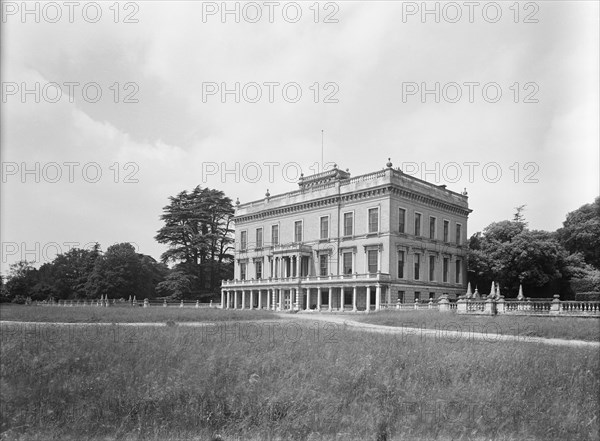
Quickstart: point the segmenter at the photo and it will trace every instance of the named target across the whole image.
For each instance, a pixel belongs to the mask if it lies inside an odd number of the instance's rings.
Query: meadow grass
[[[219,433],[223,440],[371,440],[376,441],[434,439],[476,440],[577,440],[598,439],[599,428],[600,364],[597,350],[587,348],[553,347],[536,343],[465,341],[441,341],[437,339],[367,333],[328,323],[287,320],[257,324],[247,322],[211,324],[202,329],[179,326],[156,328],[133,328],[116,338],[111,326],[96,326],[94,335],[70,332],[57,339],[38,331],[41,325],[15,326],[3,325],[0,368],[2,389],[1,436],[2,440],[107,440],[208,440]]]
[[[489,334],[512,335],[548,338],[557,338],[573,340],[600,341],[600,317],[579,318],[573,317],[565,317],[506,315],[489,316],[466,314],[458,314],[454,312],[422,311],[398,310],[400,311],[383,311],[357,315],[348,315],[348,317],[360,322],[387,326],[429,329],[438,329],[446,331],[457,330],[471,332],[483,332]]]
[[[89,306],[70,307],[66,306],[46,306],[1,304],[0,309],[0,320],[9,321],[68,323],[119,323],[154,322],[206,322],[229,321],[258,320],[273,320],[277,318],[273,313],[266,310],[225,310],[218,308],[200,308],[188,307],[180,308],[176,306],[165,307],[159,306],[148,307],[114,306],[109,307]]]

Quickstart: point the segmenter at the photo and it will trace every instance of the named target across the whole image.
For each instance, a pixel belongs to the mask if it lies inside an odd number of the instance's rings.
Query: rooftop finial
[[[235,205],[237,206],[241,205],[240,204],[239,198],[236,198],[236,200]]]
[[[386,165],[388,168],[392,168],[393,165],[391,161],[391,158],[388,158],[388,163],[387,161]]]
[[[265,194],[266,198],[268,199],[270,197],[270,193],[268,188]]]
[[[463,196],[467,196],[468,194],[465,186],[463,193],[462,191],[462,194]]]

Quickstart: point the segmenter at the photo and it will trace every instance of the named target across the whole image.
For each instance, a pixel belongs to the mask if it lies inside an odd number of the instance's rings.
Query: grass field
[[[327,324],[273,321],[261,323],[225,322],[201,328],[174,326],[158,328],[122,327],[128,331],[115,334],[113,326],[69,327],[71,331],[60,336],[40,330],[39,325],[21,326],[3,324],[0,367],[2,391],[1,434],[2,440],[108,440],[208,440],[219,433],[223,440],[386,440],[581,440],[598,439],[599,427],[600,364],[597,350],[585,348],[560,348],[534,343],[441,342],[436,340],[365,333]]]
[[[264,310],[248,310],[244,311],[236,310],[223,310],[219,308],[198,308],[188,307],[180,308],[176,306],[165,307],[159,306],[154,306],[146,308],[140,307],[116,306],[107,307],[87,306],[74,307],[56,306],[30,306],[3,304],[0,307],[0,320],[13,321],[80,323],[91,323],[95,322],[104,323],[165,322],[202,322],[259,320],[264,319],[273,320],[277,317],[271,312]]]
[[[513,335],[548,338],[558,338],[574,340],[600,341],[600,318],[596,317],[584,318],[506,315],[488,316],[459,314],[453,313],[441,313],[437,311],[382,311],[365,315],[348,315],[348,317],[361,322],[388,326],[429,329],[439,329],[445,331],[452,331],[483,332],[489,334]]]

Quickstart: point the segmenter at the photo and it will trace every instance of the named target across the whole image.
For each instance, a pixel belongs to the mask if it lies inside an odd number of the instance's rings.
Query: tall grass
[[[167,307],[157,306],[148,307],[114,306],[107,307],[93,306],[29,306],[4,304],[0,308],[0,320],[15,321],[79,323],[93,322],[108,323],[165,322],[204,322],[227,321],[255,320],[266,319],[271,320],[276,319],[276,315],[266,310],[225,310],[218,308],[200,308],[171,306]]]
[[[600,341],[600,317],[579,318],[573,317],[558,317],[507,315],[486,316],[467,314],[459,314],[452,312],[398,310],[400,311],[382,311],[365,315],[348,315],[348,319],[354,319],[361,322],[388,326],[414,328],[437,329],[444,331],[451,331],[482,332],[490,334],[512,335],[549,338],[558,338],[576,340]]]
[[[99,439],[150,440],[209,439],[218,434],[225,440],[303,439],[336,440],[472,439],[539,440],[598,439],[599,423],[600,366],[597,351],[581,348],[560,348],[521,343],[447,342],[365,333],[319,323],[273,322],[259,324],[223,324],[204,330],[177,326],[161,328],[137,328],[135,340],[115,339],[112,333],[100,333],[91,338],[76,335],[60,339],[46,339],[26,330],[2,332],[1,387],[2,391],[1,439],[55,439],[66,440]]]

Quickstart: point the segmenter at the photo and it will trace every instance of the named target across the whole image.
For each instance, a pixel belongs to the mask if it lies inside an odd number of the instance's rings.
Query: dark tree
[[[560,241],[567,250],[572,253],[581,252],[586,262],[600,270],[600,195],[593,203],[584,205],[572,212],[568,213],[561,229],[557,232]]]
[[[86,293],[89,298],[96,298],[106,295],[110,298],[122,298],[127,299],[131,296],[135,296],[139,299],[155,297],[155,287],[163,278],[167,271],[165,266],[156,262],[152,257],[136,253],[135,248],[129,243],[120,243],[109,247],[105,253],[96,260],[93,272],[88,279],[86,286]]]
[[[192,278],[194,285],[193,293],[218,291],[222,278],[230,278],[232,274],[231,269],[232,254],[233,246],[232,227],[233,208],[231,200],[220,191],[197,186],[190,192],[184,191],[175,196],[170,198],[170,204],[164,207],[161,219],[165,224],[154,238],[160,243],[169,245],[169,249],[162,254],[161,259],[165,263],[169,262],[178,263],[178,269]]]

